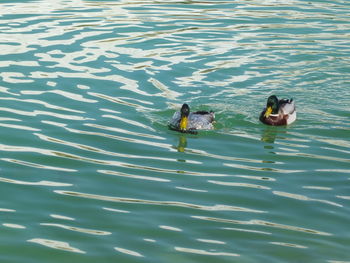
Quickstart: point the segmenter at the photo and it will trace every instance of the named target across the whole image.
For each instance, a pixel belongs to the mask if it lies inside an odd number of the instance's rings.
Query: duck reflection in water
[[[286,136],[282,136],[287,134],[287,130],[285,128],[269,126],[269,127],[266,128],[262,130],[261,141],[265,142],[264,147],[265,149],[272,150],[275,148],[274,145],[276,140],[280,139],[281,140],[286,140],[287,138]],[[271,153],[275,154],[276,153],[272,151],[269,153]]]
[[[274,128],[276,127],[268,127],[262,130],[261,141],[272,144],[275,142],[277,135],[278,131]]]
[[[179,137],[179,141],[177,147],[178,152],[184,152],[187,146],[187,140],[186,135],[180,135]]]
[[[172,147],[175,149],[179,152],[184,153],[186,151],[187,143],[187,136],[185,134],[181,134],[178,138],[178,142],[177,146],[175,145]],[[186,163],[186,159],[177,159],[178,162]],[[184,173],[184,171],[178,171],[178,173]],[[183,155],[180,156],[184,157]]]

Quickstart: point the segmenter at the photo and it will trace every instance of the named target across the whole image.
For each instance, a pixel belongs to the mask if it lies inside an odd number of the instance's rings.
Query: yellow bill
[[[181,117],[180,124],[180,130],[184,131],[185,130],[187,129],[188,118],[186,116],[182,116],[184,117]]]
[[[272,111],[272,107],[269,106],[269,108],[268,106],[265,112],[264,117],[269,117],[271,115]]]

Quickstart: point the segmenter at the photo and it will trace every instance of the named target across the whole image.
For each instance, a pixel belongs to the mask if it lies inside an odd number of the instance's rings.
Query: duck
[[[262,123],[269,125],[275,126],[288,125],[292,123],[296,120],[296,109],[295,104],[293,99],[283,99],[279,100],[276,95],[272,95],[268,97],[266,107],[261,113],[259,118]]]
[[[172,118],[169,123],[169,128],[183,133],[197,133],[197,130],[210,130],[214,129],[214,125],[213,125],[215,117],[215,113],[213,111],[207,112],[209,111],[202,111],[190,112],[190,108],[188,104],[184,103],[181,108],[179,112],[175,112]]]

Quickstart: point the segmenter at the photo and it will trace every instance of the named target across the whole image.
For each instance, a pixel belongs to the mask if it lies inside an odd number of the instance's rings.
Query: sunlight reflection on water
[[[193,1],[168,0],[116,1],[18,1],[4,1],[0,6],[0,100],[1,164],[0,191],[3,195],[0,214],[3,218],[4,235],[0,240],[8,248],[26,240],[27,247],[18,246],[19,253],[4,256],[13,261],[36,260],[31,251],[45,260],[63,260],[61,252],[74,252],[76,261],[86,263],[111,260],[153,262],[203,261],[203,256],[220,261],[230,261],[237,256],[243,262],[287,262],[293,260],[338,262],[349,259],[344,230],[347,226],[349,167],[349,97],[345,96],[349,81],[349,3],[340,0],[324,1],[283,0]],[[167,121],[185,101],[198,110],[214,110],[216,114],[215,130],[202,132],[197,135],[181,134],[167,130]],[[266,97],[272,93],[295,98],[298,112],[298,122],[288,127],[267,127],[259,123],[258,116],[266,102]]]

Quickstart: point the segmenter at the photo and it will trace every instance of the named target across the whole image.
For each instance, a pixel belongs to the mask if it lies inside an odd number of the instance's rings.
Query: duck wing
[[[181,113],[179,112],[175,112],[172,118],[169,122],[169,124],[168,122],[169,127],[174,128],[178,128],[180,121],[181,117]]]
[[[283,114],[286,115],[290,115],[294,113],[296,108],[295,109],[295,104],[293,99],[283,99],[279,101],[279,107]]]
[[[200,115],[205,118],[208,119],[209,122],[213,122],[215,117],[215,113],[213,111],[207,112],[209,111],[197,111],[192,114],[199,115]]]
[[[189,125],[190,129],[203,129],[205,130],[214,128],[212,123],[213,123],[215,116],[214,112],[210,112],[201,111],[197,112],[190,113],[189,118]]]

